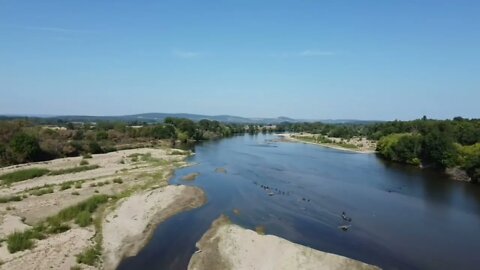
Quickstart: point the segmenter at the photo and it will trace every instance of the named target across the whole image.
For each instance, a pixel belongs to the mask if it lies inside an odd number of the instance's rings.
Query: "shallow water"
[[[477,269],[480,262],[480,187],[466,183],[453,181],[439,172],[384,162],[373,154],[359,154],[335,150],[313,145],[270,141],[277,139],[275,135],[247,135],[205,143],[195,146],[196,155],[189,159],[197,165],[177,171],[172,183],[198,186],[205,190],[209,201],[203,207],[177,215],[158,226],[152,239],[138,255],[124,260],[118,269],[186,269],[189,259],[195,250],[195,244],[220,214],[226,214],[236,223],[252,229],[260,225],[266,227],[266,232],[317,249],[342,255],[380,266],[385,269]],[[181,177],[194,172],[201,173],[195,181],[182,181]],[[343,211],[352,219],[351,224],[341,218]],[[349,223],[350,228],[346,233],[337,227]],[[226,174],[214,171],[219,167],[226,168]],[[233,214],[233,209],[239,209],[240,215]]]

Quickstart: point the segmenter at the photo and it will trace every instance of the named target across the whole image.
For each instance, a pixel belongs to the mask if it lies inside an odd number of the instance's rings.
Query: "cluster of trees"
[[[24,120],[8,120],[0,121],[0,166],[46,160],[61,157],[76,156],[88,153],[93,154],[114,151],[121,148],[143,144],[155,143],[159,140],[163,140],[169,143],[205,140],[230,136],[236,133],[244,132],[243,126],[230,124],[225,124],[215,121],[203,120],[196,122],[187,119],[175,118],[167,118],[162,124],[150,124],[132,125],[131,123],[119,122],[77,123],[63,123],[52,126],[47,126]]]
[[[382,156],[390,160],[409,164],[435,166],[442,168],[457,167],[464,169],[473,181],[480,181],[480,119],[468,119],[457,117],[451,120],[432,120],[424,117],[418,120],[408,121],[399,121],[381,122],[366,124],[340,124],[306,123],[284,124],[278,126],[277,131],[306,132],[347,139],[356,136],[365,137],[372,140],[378,140],[377,149]]]

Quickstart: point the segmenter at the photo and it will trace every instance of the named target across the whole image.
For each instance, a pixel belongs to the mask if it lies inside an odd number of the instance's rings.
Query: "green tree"
[[[33,161],[40,156],[41,152],[42,152],[37,138],[35,136],[24,133],[20,133],[15,135],[9,145],[9,147],[13,155],[13,158],[18,162],[24,162]]]

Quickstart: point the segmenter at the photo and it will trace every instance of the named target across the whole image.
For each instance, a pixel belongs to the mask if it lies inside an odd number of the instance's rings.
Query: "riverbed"
[[[118,269],[186,269],[191,256],[196,250],[195,245],[214,220],[225,213],[235,223],[247,228],[264,230],[268,233],[323,251],[338,254],[388,269],[478,269],[480,258],[477,254],[480,249],[480,187],[467,183],[453,181],[441,172],[385,162],[374,154],[361,154],[332,149],[314,145],[278,141],[277,135],[245,135],[222,140],[206,142],[195,146],[195,155],[188,160],[196,165],[178,171],[170,183],[200,186],[206,193],[208,201],[203,207],[177,215],[158,226],[151,240],[137,256],[125,259]],[[185,175],[200,173],[193,181],[183,180]],[[350,218],[351,223],[341,217],[343,211]],[[338,228],[343,225],[351,225],[346,232]]]

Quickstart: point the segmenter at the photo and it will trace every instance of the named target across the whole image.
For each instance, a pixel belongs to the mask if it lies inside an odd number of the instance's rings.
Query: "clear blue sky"
[[[450,118],[454,116],[480,117],[480,1],[434,0],[351,0],[298,0],[152,1],[130,1],[0,0],[0,114],[65,114],[116,115],[147,112],[178,112],[266,117],[283,116],[301,118],[410,119],[425,115],[434,118]]]

